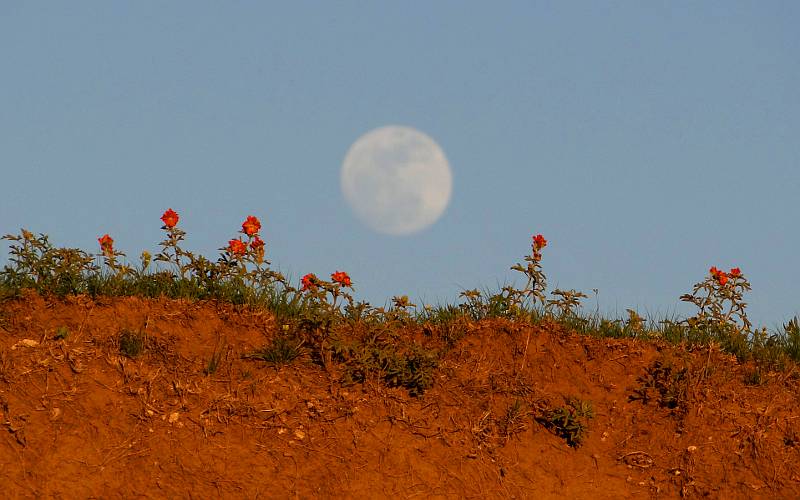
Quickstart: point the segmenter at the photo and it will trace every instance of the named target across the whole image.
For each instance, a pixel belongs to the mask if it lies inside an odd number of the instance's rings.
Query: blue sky
[[[262,217],[268,254],[277,268],[294,276],[345,270],[351,274],[359,297],[381,305],[394,294],[408,294],[422,302],[455,301],[460,289],[497,286],[515,278],[508,268],[529,251],[531,234],[542,233],[550,240],[542,262],[552,288],[599,289],[600,309],[612,313],[630,307],[655,314],[692,312],[677,299],[705,276],[709,267],[740,267],[753,284],[749,310],[756,323],[771,327],[799,312],[797,263],[800,168],[800,5],[796,2],[213,2],[5,2],[0,5],[0,180],[0,233],[17,233],[20,227],[49,234],[56,244],[95,250],[98,236],[109,232],[130,257],[155,248],[161,237],[159,215],[169,206],[181,214],[189,249],[211,256],[234,234],[247,214]],[[347,149],[362,133],[387,124],[411,125],[439,142],[453,167],[453,200],[441,219],[426,231],[402,238],[376,233],[357,220],[339,192],[339,169]],[[0,263],[7,260],[8,248],[2,245]]]

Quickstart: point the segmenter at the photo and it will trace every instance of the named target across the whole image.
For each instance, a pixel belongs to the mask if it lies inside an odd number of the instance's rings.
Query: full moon
[[[408,235],[429,227],[442,215],[449,202],[452,189],[452,173],[444,153],[437,143],[427,135],[413,128],[401,126],[386,126],[371,131],[358,138],[349,149],[344,159],[341,170],[341,189],[346,200],[358,218],[374,230],[391,235]]]

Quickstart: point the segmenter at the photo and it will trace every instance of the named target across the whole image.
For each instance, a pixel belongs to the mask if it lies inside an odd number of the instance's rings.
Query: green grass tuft
[[[274,366],[284,365],[290,363],[302,355],[303,349],[304,341],[292,335],[279,335],[274,338],[270,344],[266,345],[260,349],[242,356],[243,358],[263,361]]]

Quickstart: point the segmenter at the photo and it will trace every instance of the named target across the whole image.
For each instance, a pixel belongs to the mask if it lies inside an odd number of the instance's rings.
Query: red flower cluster
[[[261,224],[258,218],[254,216],[248,216],[245,221],[242,225],[242,230],[246,235],[251,237],[255,235],[259,232],[261,228]]]
[[[308,273],[301,278],[302,289],[303,291],[310,290],[315,290],[317,286],[318,279],[314,273]]]
[[[727,283],[728,277],[726,273],[718,269],[713,265],[710,269],[710,273],[714,279],[716,279],[719,284],[723,286]]]
[[[741,271],[739,267],[731,268],[728,274],[720,270],[714,266],[712,266],[709,271],[713,278],[722,286],[723,286],[728,282],[729,278],[735,278],[741,276]]]
[[[179,220],[179,215],[173,210],[170,208],[165,211],[161,218],[161,219],[164,224],[164,228],[174,228],[177,224]]]
[[[352,285],[351,279],[347,273],[342,271],[338,271],[331,274],[331,278],[334,282],[338,283],[343,286],[347,287],[351,287]]]
[[[114,241],[107,233],[101,237],[97,239],[100,245],[101,250],[103,254],[109,256],[113,254],[113,245]]]
[[[532,243],[532,247],[533,257],[535,261],[540,261],[542,257],[540,250],[547,245],[547,241],[540,233],[532,237],[533,242]]]
[[[256,260],[259,264],[263,262],[265,251],[265,243],[260,237],[256,235],[250,242],[250,249],[254,252]]]
[[[227,250],[232,254],[238,256],[242,256],[246,253],[247,247],[245,243],[240,239],[230,239]]]
[[[263,251],[265,244],[265,242],[259,237],[257,236],[256,235],[250,243],[250,246],[252,250],[257,251]]]

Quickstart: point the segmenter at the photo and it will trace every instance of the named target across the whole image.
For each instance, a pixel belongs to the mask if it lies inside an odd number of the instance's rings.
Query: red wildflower
[[[165,211],[161,218],[164,224],[164,228],[174,228],[177,224],[179,220],[179,215],[173,210],[170,208]]]
[[[114,241],[107,233],[101,237],[97,239],[100,245],[101,250],[103,254],[108,255],[113,254],[113,245]]]
[[[265,243],[260,237],[256,236],[255,237],[250,243],[250,245],[251,249],[256,251],[261,250],[263,251],[264,245],[265,247]]]
[[[351,279],[346,272],[337,271],[337,272],[331,274],[331,279],[336,282],[343,286],[347,287],[351,287],[352,284]]]
[[[538,251],[539,250],[547,245],[547,240],[540,234],[538,234],[532,237],[533,241],[533,245],[534,251]]]
[[[238,239],[229,239],[229,244],[227,249],[231,254],[239,256],[243,256],[246,252],[246,244],[242,240]]]
[[[252,215],[247,217],[245,221],[242,225],[242,229],[245,234],[249,236],[253,236],[259,232],[261,228],[261,224],[258,218]]]
[[[741,272],[740,268],[736,267],[734,268],[732,268],[729,272],[729,276],[734,277],[734,278],[737,277],[741,276]]]
[[[318,280],[316,276],[312,273],[308,273],[301,278],[302,290],[305,291],[310,289],[315,290],[317,286],[317,282]]]
[[[712,276],[719,284],[724,286],[727,282],[729,278],[727,274],[714,266],[712,266],[709,271]]]
[[[255,254],[256,261],[259,263],[263,262],[265,250],[264,252],[265,243],[259,236],[255,236],[250,243],[250,248]]]
[[[727,282],[729,278],[729,275],[714,266],[712,266],[709,271],[713,278],[716,279],[719,284],[724,286]],[[738,268],[731,269],[731,276],[737,276],[741,273]]]

